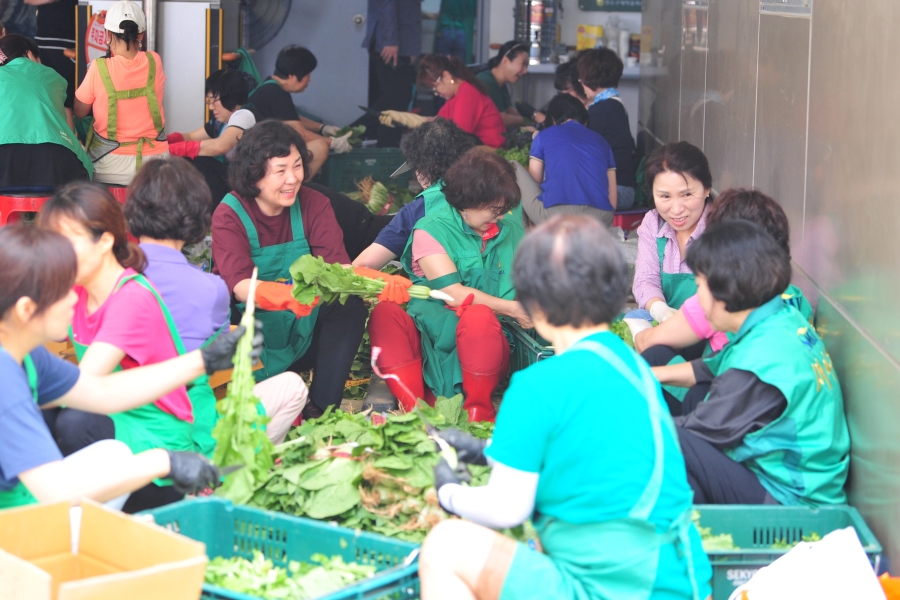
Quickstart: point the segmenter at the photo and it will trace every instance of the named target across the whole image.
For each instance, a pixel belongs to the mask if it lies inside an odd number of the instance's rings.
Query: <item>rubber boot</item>
[[[395,380],[391,378],[385,378],[385,382],[393,395],[397,397],[400,404],[406,412],[412,412],[416,406],[418,399],[423,399],[425,395],[424,382],[421,358],[399,366],[380,369],[384,375],[397,375],[408,390],[408,391]]]
[[[492,374],[482,374],[462,369],[462,384],[465,397],[463,408],[467,410],[470,422],[480,422],[485,421],[494,422],[496,418],[496,411],[491,400],[493,392],[500,382],[504,372],[499,372]]]

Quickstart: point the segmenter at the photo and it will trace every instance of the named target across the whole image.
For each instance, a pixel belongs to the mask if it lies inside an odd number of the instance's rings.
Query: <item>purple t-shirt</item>
[[[143,243],[139,246],[147,255],[148,265],[144,273],[160,293],[174,320],[187,352],[198,349],[205,341],[220,330],[229,320],[229,294],[224,281],[219,276],[206,273],[189,263],[182,253],[172,248],[150,243]]]

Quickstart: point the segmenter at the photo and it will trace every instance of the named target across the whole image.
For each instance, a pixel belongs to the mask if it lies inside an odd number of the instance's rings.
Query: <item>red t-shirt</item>
[[[238,282],[251,278],[254,264],[250,256],[250,245],[246,230],[237,214],[227,204],[221,203],[213,213],[211,230],[214,267],[213,271],[224,279],[231,294]],[[304,233],[312,255],[316,257],[321,256],[326,263],[350,264],[350,260],[343,243],[343,233],[337,221],[328,198],[322,194],[309,188],[301,187],[299,197]],[[236,195],[257,229],[260,247],[265,247],[291,242],[293,238],[289,208],[275,217],[264,215],[254,199],[248,201]]]
[[[462,129],[479,137],[483,144],[497,149],[505,143],[504,133],[506,129],[496,106],[489,96],[482,94],[475,86],[463,80],[455,96],[446,102],[439,112],[438,116],[451,120]]]
[[[109,343],[126,354],[120,364],[123,370],[158,363],[178,356],[161,309],[156,299],[151,292],[135,281],[129,281],[113,294],[91,315],[87,310],[87,292],[83,287],[74,286],[78,297],[72,324],[73,336],[78,343],[88,345],[95,342]],[[189,423],[193,422],[191,404],[185,387],[181,386],[155,402],[159,409]],[[126,269],[122,277],[136,274],[133,269]]]

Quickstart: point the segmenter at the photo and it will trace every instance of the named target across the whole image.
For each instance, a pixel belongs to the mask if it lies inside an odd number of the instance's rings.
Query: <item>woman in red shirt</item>
[[[478,137],[483,144],[496,148],[503,146],[505,128],[502,118],[496,106],[487,94],[486,86],[457,58],[434,54],[425,56],[420,62],[418,74],[418,85],[447,100],[437,115],[452,121],[465,131]]]

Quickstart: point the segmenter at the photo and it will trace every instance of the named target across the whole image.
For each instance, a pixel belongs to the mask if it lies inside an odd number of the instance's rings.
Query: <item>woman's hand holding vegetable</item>
[[[487,460],[484,451],[488,444],[488,440],[480,439],[456,428],[450,428],[437,432],[436,435],[445,441],[456,450],[458,460],[467,464],[482,465],[487,465]]]
[[[239,326],[233,330],[219,335],[207,346],[200,349],[206,371],[210,375],[217,371],[233,368],[233,359],[239,342],[247,329],[243,326]],[[253,364],[257,364],[263,348],[264,340],[262,332],[262,324],[259,320],[255,322],[255,332],[252,342],[252,348],[250,355]]]
[[[179,452],[167,451],[169,459],[170,469],[168,476],[173,482],[173,486],[178,492],[186,494],[194,494],[208,488],[215,489],[220,483],[220,474],[216,466],[211,463],[205,456],[192,452]]]
[[[678,310],[667,305],[665,301],[661,299],[658,299],[654,302],[647,302],[648,310],[655,321],[656,320],[660,324],[677,314]]]
[[[404,304],[410,300],[408,289],[412,286],[411,280],[399,275],[391,275],[372,269],[365,267],[353,267],[354,274],[372,279],[384,280],[385,284],[383,291],[378,296],[379,301],[386,302],[393,302],[399,304]]]
[[[264,310],[274,311],[285,310],[290,310],[299,318],[305,317],[309,315],[318,303],[318,296],[310,305],[305,305],[298,302],[292,295],[292,286],[276,282],[260,282],[257,284],[255,300],[258,307]]]

